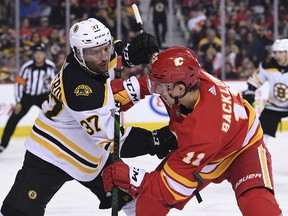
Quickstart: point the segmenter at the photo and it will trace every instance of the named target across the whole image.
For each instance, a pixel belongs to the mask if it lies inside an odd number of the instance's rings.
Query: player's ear
[[[180,82],[179,83],[175,83],[174,86],[174,92],[177,88],[177,90],[181,95],[183,93],[184,94],[186,90],[186,87],[184,83]]]

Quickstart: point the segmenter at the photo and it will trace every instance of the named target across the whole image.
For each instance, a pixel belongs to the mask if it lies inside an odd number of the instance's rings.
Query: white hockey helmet
[[[272,48],[272,56],[275,57],[274,52],[281,51],[286,51],[286,56],[287,54],[285,65],[287,65],[288,63],[288,39],[278,39],[273,43]]]
[[[81,65],[89,70],[90,70],[87,66],[84,59],[83,54],[83,49],[88,48],[90,48],[103,45],[107,43],[110,43],[112,47],[112,39],[113,39],[110,32],[108,28],[101,23],[101,22],[94,18],[89,18],[89,19],[75,23],[70,29],[69,37],[70,45],[74,53],[75,58],[76,58],[80,65]]]

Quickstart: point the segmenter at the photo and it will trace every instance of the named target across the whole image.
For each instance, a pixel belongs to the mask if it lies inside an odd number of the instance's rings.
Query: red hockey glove
[[[113,80],[111,81],[111,85],[114,96],[115,101],[117,101],[121,103],[121,111],[125,111],[132,107],[135,104],[139,102],[141,98],[144,98],[144,96],[141,97],[140,90],[140,86],[139,82],[135,76],[133,76],[126,80],[120,79]]]
[[[123,162],[117,161],[104,169],[102,179],[103,179],[104,187],[105,192],[111,192],[113,187],[117,186],[125,191],[134,198],[138,195],[142,188],[143,179],[144,179],[146,173],[145,170],[132,167],[129,168],[129,166]]]

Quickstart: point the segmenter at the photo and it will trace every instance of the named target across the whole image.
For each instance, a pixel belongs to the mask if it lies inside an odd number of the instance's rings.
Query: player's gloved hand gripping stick
[[[137,6],[138,5],[134,4],[132,6],[136,20],[138,26],[139,32],[131,41],[131,42],[127,43],[123,51],[123,58],[124,56],[126,66],[132,67],[136,65],[143,64],[147,64],[151,63],[151,60],[154,53],[158,53],[159,49],[156,38],[152,35],[144,31],[143,27],[143,23]]]
[[[138,7],[136,4],[132,4],[132,7],[136,21],[137,25],[138,25],[138,29],[140,32],[140,33],[144,32],[143,24],[142,19],[139,12]]]

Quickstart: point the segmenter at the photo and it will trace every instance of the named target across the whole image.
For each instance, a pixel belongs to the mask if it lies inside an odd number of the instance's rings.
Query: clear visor
[[[148,88],[151,94],[152,94],[169,95],[173,93],[173,89],[174,85],[173,83],[163,83],[156,81],[150,79],[148,75],[147,77],[147,82]]]
[[[84,60],[86,60],[85,57],[88,57],[93,56],[95,58],[101,58],[105,55],[109,56],[110,57],[112,53],[113,47],[111,43],[108,43],[100,46],[89,48],[87,48],[83,49],[83,54]]]

